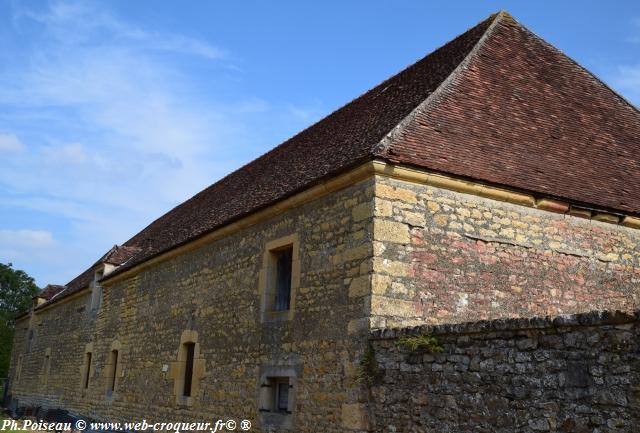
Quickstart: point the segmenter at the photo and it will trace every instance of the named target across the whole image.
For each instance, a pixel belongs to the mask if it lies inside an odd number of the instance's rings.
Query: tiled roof
[[[507,16],[502,16],[490,29],[461,69],[417,113],[379,156],[394,162],[414,165],[442,172],[513,187],[542,195],[631,214],[640,214],[640,112],[572,60]]]
[[[48,301],[49,300],[53,298],[54,296],[63,291],[66,287],[62,285],[57,285],[49,284],[43,289],[42,290],[37,296],[44,299]]]
[[[143,250],[127,266],[133,265],[161,252],[186,242],[196,237],[293,194],[373,157],[373,149],[397,124],[436,89],[465,57],[492,22],[491,17],[428,56],[278,146],[269,152],[237,170],[162,216],[124,244],[139,247]]]
[[[513,20],[508,14],[500,13],[491,17],[262,156],[225,177],[156,220],[124,244],[128,253],[134,253],[113,275],[314,185],[368,160],[381,159],[525,190],[537,194],[633,214],[640,214],[640,113],[601,82],[570,59]],[[69,294],[86,286],[93,275],[86,271],[67,285]]]
[[[95,266],[105,263],[120,266],[124,264],[134,256],[140,249],[135,247],[131,247],[114,245],[110,250],[97,261],[93,265],[71,281],[66,286],[54,285],[47,285],[40,296],[45,298],[48,301],[55,301],[83,289],[89,285],[95,276]],[[52,296],[42,296],[45,292]],[[60,288],[54,292],[54,288]],[[42,304],[40,308],[46,305]]]
[[[140,248],[133,246],[121,246],[115,245],[96,263],[105,263],[114,265],[118,266],[124,264],[136,254],[140,251]]]

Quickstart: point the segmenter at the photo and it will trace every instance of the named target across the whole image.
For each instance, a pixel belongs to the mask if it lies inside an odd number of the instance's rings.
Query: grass
[[[370,346],[364,353],[360,360],[356,375],[356,381],[359,383],[363,383],[369,386],[372,386],[378,383],[383,378],[384,374],[378,367],[375,356],[374,348]]]
[[[443,348],[436,337],[429,335],[418,335],[416,336],[403,336],[398,339],[397,346],[412,352],[421,352],[438,353],[443,351]]]
[[[21,433],[21,431],[20,430],[16,430],[8,429],[2,430],[2,422],[6,419],[10,419],[9,417],[4,414],[5,413],[0,412],[0,432],[5,433]]]

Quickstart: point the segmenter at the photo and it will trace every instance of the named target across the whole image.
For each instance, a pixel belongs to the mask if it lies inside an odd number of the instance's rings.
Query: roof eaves
[[[223,227],[231,224],[248,216],[275,205],[308,189],[321,184],[329,179],[333,178],[349,171],[369,161],[375,160],[375,155],[368,154],[363,157],[328,174],[287,194],[276,200],[267,203],[248,212],[241,214],[222,223],[174,245],[169,248],[157,251],[150,255],[145,257],[142,261],[136,262],[137,254],[128,259],[127,261],[99,280],[99,282],[104,282],[122,273],[141,265],[146,262],[189,243],[197,240]]]

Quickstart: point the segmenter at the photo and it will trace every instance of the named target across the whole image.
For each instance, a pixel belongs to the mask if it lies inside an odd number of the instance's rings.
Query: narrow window
[[[45,356],[45,361],[44,368],[45,378],[48,378],[50,370],[50,355],[48,354],[46,355]]]
[[[87,352],[85,355],[85,359],[86,365],[85,369],[84,382],[84,388],[87,389],[89,385],[90,373],[92,354],[91,352]]]
[[[293,249],[291,245],[281,250],[274,251],[276,267],[275,298],[274,311],[284,311],[290,309],[291,289],[292,260],[293,254]]]
[[[258,277],[260,294],[261,322],[292,320],[295,310],[296,294],[300,286],[300,247],[297,233],[266,242],[262,260],[262,266]]]
[[[41,383],[46,386],[48,384],[49,374],[50,376],[51,362],[51,348],[46,348],[44,354],[44,358],[42,366],[41,377]]]
[[[276,402],[277,400],[276,410],[280,412],[288,412],[289,400],[289,382],[288,378],[286,379],[282,379],[277,382],[277,388],[276,393],[277,391]]]
[[[187,397],[191,397],[192,387],[193,373],[194,361],[195,347],[195,343],[185,343],[186,357],[184,383],[183,396]]]
[[[29,353],[31,352],[34,336],[34,332],[31,328],[28,333],[28,340],[27,345],[26,352]]]
[[[109,390],[113,392],[114,390],[115,392],[116,380],[117,369],[118,359],[118,352],[117,350],[113,350],[110,355],[111,359],[110,366],[111,370],[110,371],[110,375]]]

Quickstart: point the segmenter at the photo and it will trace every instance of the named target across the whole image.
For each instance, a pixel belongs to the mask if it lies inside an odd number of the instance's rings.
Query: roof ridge
[[[546,46],[545,47],[554,51],[568,59],[573,65],[578,67],[583,72],[590,76],[607,89],[624,104],[628,106],[640,114],[640,107],[638,107],[611,87],[605,82],[592,72],[583,66],[559,48],[550,43],[526,26],[520,25],[523,30],[535,38],[539,42]],[[514,19],[516,23],[518,22]]]
[[[268,150],[212,183],[175,206],[170,209],[152,221],[128,239],[121,245],[128,246],[137,246],[144,250],[144,246],[139,244],[138,236],[159,223],[169,214],[189,205],[189,203],[210,192],[211,189],[228,180],[248,169],[255,163],[279,152],[281,147],[287,145],[291,142],[300,137],[317,126],[348,109],[375,90],[380,88],[393,81],[398,75],[403,73],[414,66],[423,61],[437,51],[445,47],[465,34],[480,26],[484,23],[491,20],[495,20],[503,14],[508,14],[503,11],[492,14],[472,27],[465,32],[456,36],[425,56],[417,60],[412,64],[403,68],[386,79],[348,101],[308,126],[285,140],[278,145]],[[375,150],[381,140],[377,140],[370,147],[365,157],[373,160],[376,156]]]
[[[495,20],[498,18],[508,17],[513,19],[508,12],[502,10],[491,15],[475,25],[470,27],[467,31],[457,35],[434,50],[411,64],[395,72],[386,79],[370,88],[366,89],[356,96],[340,105],[328,113],[299,131],[285,139],[277,145],[256,156],[243,164],[236,169],[228,173],[205,187],[168,210],[134,234],[126,241],[121,245],[125,246],[128,245],[141,233],[164,217],[169,213],[183,206],[216,185],[231,177],[237,173],[242,171],[255,162],[277,152],[279,147],[288,143],[297,137],[302,135],[307,131],[331,117],[345,108],[347,108],[374,90],[393,80],[398,75],[422,61],[427,57],[457,39],[465,33],[470,31],[488,20]],[[375,142],[371,147],[370,157],[375,157],[375,150],[380,142]],[[492,22],[491,27],[495,24]]]
[[[507,11],[503,9],[496,13],[491,16],[493,17],[497,17],[502,18],[506,20],[513,20],[511,21],[517,22],[517,20]]]
[[[236,220],[273,204],[364,162],[379,159],[522,189],[537,185],[532,191],[577,203],[589,203],[607,208],[637,212],[640,192],[611,175],[606,178],[618,191],[612,195],[599,183],[596,167],[582,164],[575,170],[566,160],[552,160],[557,157],[577,156],[581,151],[571,144],[585,139],[594,142],[591,157],[606,168],[608,160],[620,164],[619,172],[634,180],[640,151],[635,145],[640,129],[640,117],[632,104],[625,104],[605,90],[608,86],[592,75],[567,56],[520,24],[505,10],[491,15],[409,66],[370,89],[268,151],[218,180],[154,220],[124,243],[126,249],[113,253],[125,262],[109,275],[113,276]],[[70,282],[62,297],[78,291],[95,277],[90,267]],[[555,164],[545,172],[538,162],[526,157],[533,150],[556,149],[548,155]],[[545,81],[544,67],[536,58],[559,61],[555,80]],[[518,167],[506,171],[501,158],[511,156],[511,151],[522,157]],[[571,121],[577,131],[588,123],[587,128],[579,133],[556,131],[558,122]],[[499,70],[497,60],[524,73],[525,83],[518,81],[518,75]],[[580,177],[596,179],[582,187],[583,181],[563,187],[567,170],[576,180]],[[597,90],[594,95],[575,93],[571,79],[577,79],[585,88]],[[624,144],[615,154],[607,154],[607,145]],[[574,102],[579,109],[576,116],[564,113]],[[534,85],[543,85],[549,92],[549,101]],[[612,121],[618,115],[629,121],[627,125]],[[530,125],[536,126],[537,135],[530,138]],[[501,129],[495,131],[491,126],[496,119]],[[590,107],[582,107],[581,101],[590,102]],[[563,149],[553,148],[554,139]],[[130,247],[140,248],[133,256]],[[500,117],[492,116],[488,106]],[[512,87],[523,91],[507,92]],[[504,102],[508,96],[512,107]],[[514,116],[513,107],[520,110]]]
[[[387,134],[377,143],[372,146],[372,153],[374,157],[383,156],[393,145],[396,137],[402,133],[407,125],[422,111],[427,109],[437,102],[438,98],[443,92],[465,67],[470,63],[486,40],[500,21],[505,20],[510,20],[517,22],[508,12],[502,10],[489,16],[488,20],[492,21],[491,23],[464,58],[438,86],[434,91],[430,93],[424,101],[419,104],[406,116]],[[483,20],[470,29],[470,30],[482,24],[487,20]]]

